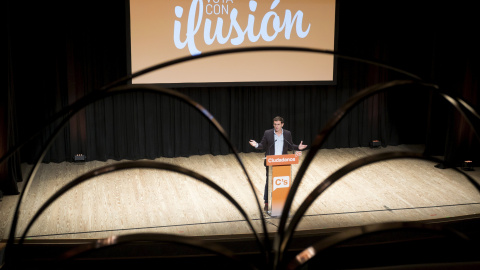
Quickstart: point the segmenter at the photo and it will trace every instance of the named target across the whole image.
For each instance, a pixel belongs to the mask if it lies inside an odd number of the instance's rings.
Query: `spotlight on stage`
[[[381,146],[381,142],[378,140],[372,140],[370,143],[370,148],[379,148]]]
[[[86,156],[82,154],[76,154],[73,158],[74,163],[85,163],[86,161]]]
[[[474,171],[472,161],[470,160],[465,160],[463,163],[462,169],[465,171]]]

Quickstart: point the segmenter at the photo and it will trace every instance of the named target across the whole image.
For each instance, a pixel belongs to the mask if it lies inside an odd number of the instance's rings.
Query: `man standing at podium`
[[[249,141],[250,145],[256,148],[265,150],[265,156],[270,155],[282,155],[287,154],[287,151],[300,150],[306,149],[307,145],[303,145],[303,141],[298,145],[293,144],[291,132],[283,129],[284,124],[284,120],[281,116],[276,116],[273,120],[273,129],[266,130],[262,139],[259,144],[254,140]],[[265,160],[264,164],[266,168],[266,181],[264,195],[264,203],[265,201],[264,211],[268,211],[268,168]]]

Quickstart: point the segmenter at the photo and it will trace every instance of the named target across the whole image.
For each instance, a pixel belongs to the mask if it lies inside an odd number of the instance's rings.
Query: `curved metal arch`
[[[183,57],[147,68],[113,82],[103,87],[98,91],[94,91],[90,94],[82,98],[73,104],[61,110],[52,116],[50,121],[43,125],[39,130],[10,150],[6,154],[0,158],[0,164],[8,158],[36,136],[47,126],[53,123],[63,117],[71,118],[73,116],[72,112],[75,112],[84,107],[82,104],[89,104],[89,100],[96,95],[117,85],[127,82],[133,78],[140,76],[149,72],[169,66],[192,60],[199,59],[216,55],[231,54],[235,53],[261,51],[291,51],[317,53],[330,54],[346,59],[370,64],[383,67],[403,74],[416,79],[420,79],[418,76],[397,68],[376,61],[368,60],[339,53],[334,51],[317,49],[302,47],[274,46],[269,47],[260,47],[238,48],[221,50],[209,52],[194,56]],[[263,216],[261,214],[263,229],[265,233],[265,242],[269,242],[266,226]],[[23,200],[23,194],[30,181],[27,179],[23,192],[21,192],[19,202]],[[18,218],[17,212],[19,211],[19,207],[17,207],[14,215],[13,222],[15,226]],[[35,173],[38,168],[36,165],[30,173],[29,180]],[[15,230],[12,225],[10,236],[14,236]],[[57,129],[52,138],[56,137],[61,129]],[[257,198],[259,213],[263,212]],[[50,147],[53,140],[46,144],[46,150]],[[67,121],[62,121],[60,127],[66,126]],[[43,158],[45,154],[42,154],[39,158],[38,164]]]
[[[329,187],[344,176],[353,171],[364,166],[372,164],[377,162],[389,160],[406,158],[419,159],[435,162],[439,162],[440,159],[432,157],[428,157],[418,153],[410,152],[389,152],[377,154],[353,161],[339,169],[332,174],[319,184],[305,199],[295,213],[285,231],[285,234],[282,240],[278,246],[276,253],[276,258],[275,262],[278,264],[282,263],[282,255],[288,247],[296,228],[302,217],[314,201]],[[480,184],[478,183],[466,173],[456,168],[452,168],[455,170],[467,178],[467,179],[477,190],[480,194]]]
[[[286,217],[285,213],[288,213],[301,181],[307,169],[314,157],[333,130],[345,116],[349,112],[360,102],[373,95],[381,91],[385,91],[390,88],[398,86],[411,85],[420,85],[437,88],[435,85],[410,80],[402,81],[392,81],[384,83],[381,83],[365,88],[348,99],[334,114],[320,132],[319,132],[311,146],[308,153],[298,171],[286,200],[284,210],[283,210],[279,225],[279,232],[283,231],[286,225]]]
[[[286,199],[283,210],[281,215],[277,233],[274,239],[273,248],[277,251],[281,249],[282,242],[284,241],[285,230],[288,214],[290,211],[294,198],[308,167],[317,153],[333,130],[350,110],[363,100],[379,92],[396,86],[413,85],[421,85],[437,89],[436,85],[424,83],[424,82],[408,80],[396,80],[377,84],[363,89],[348,99],[333,115],[324,127],[317,135],[299,169],[298,170]],[[274,260],[278,263],[282,255],[277,253]]]
[[[480,131],[475,128],[476,127],[480,126],[480,116],[473,107],[465,101],[459,98],[455,99],[447,95],[442,93],[442,97],[455,106],[460,113],[470,126],[473,127],[473,131],[479,141],[480,141]]]
[[[105,86],[99,90],[100,92],[109,88],[127,81],[133,78],[160,68],[195,59],[216,55],[227,54],[232,53],[254,51],[298,51],[318,53],[331,54],[341,58],[370,64],[383,67],[403,74],[415,79],[420,79],[418,76],[397,68],[374,61],[364,59],[341,54],[335,51],[314,49],[301,47],[252,47],[248,48],[242,48],[221,50],[202,54],[200,55],[176,59],[163,64],[156,65],[138,72],[136,74],[130,75]],[[57,113],[44,125],[38,131],[33,133],[31,136],[15,146],[0,158],[0,163],[7,159],[29,141],[36,136],[46,127],[64,116],[71,117],[71,111],[72,107],[69,106]],[[18,218],[17,213],[19,209],[17,207],[13,221],[16,224]],[[66,121],[62,121],[62,125],[66,125]],[[90,95],[88,95],[83,98],[88,99]],[[48,148],[51,142],[46,144]],[[12,236],[12,230],[10,230],[10,236]],[[259,205],[259,209],[261,213],[261,209]],[[265,223],[262,218],[263,225]],[[301,170],[304,164],[301,165]],[[21,195],[22,197],[24,192],[23,191]],[[266,230],[265,224],[264,229]],[[34,168],[32,172],[36,169]]]
[[[111,95],[132,91],[140,90],[166,94],[185,102],[197,110],[214,126],[224,139],[232,150],[237,160],[240,164],[246,176],[254,195],[260,215],[262,223],[262,228],[264,232],[264,243],[267,249],[270,249],[265,219],[262,214],[262,209],[255,192],[254,186],[238,153],[224,130],[211,114],[202,106],[187,96],[173,90],[157,86],[140,86],[137,85],[133,86],[120,86],[108,89],[104,91],[93,92],[93,94],[81,99],[68,107],[67,114],[50,137],[44,147],[43,151],[37,160],[34,167],[33,167],[21,193],[16,208],[11,226],[9,238],[7,242],[8,246],[12,245],[15,237],[16,230],[19,214],[19,210],[24,196],[28,190],[41,162],[55,139],[68,122],[72,116],[87,105]]]
[[[291,51],[330,54],[346,59],[374,65],[389,69],[416,79],[420,79],[418,76],[400,69],[375,61],[355,57],[329,50],[325,50],[302,47],[274,46],[268,47],[254,47],[227,49],[209,52],[194,56],[183,57],[147,68],[113,82],[103,87],[98,91],[94,91],[90,94],[82,98],[73,104],[61,110],[52,116],[50,121],[43,125],[39,130],[10,150],[6,154],[0,158],[0,164],[8,158],[36,136],[46,127],[63,117],[72,118],[73,112],[77,112],[81,108],[83,108],[82,104],[89,104],[89,100],[96,95],[105,91],[119,84],[127,82],[133,78],[140,76],[149,72],[169,66],[192,60],[218,55],[246,52],[265,51]],[[35,166],[32,170],[28,179],[25,184],[24,188],[20,195],[19,203],[22,201],[26,188],[29,186],[30,178],[35,175],[39,164],[44,157],[46,152],[53,142],[53,138],[55,138],[61,129],[66,125],[67,121],[63,120],[59,126],[60,128],[55,132],[50,141],[46,144],[44,153],[41,154]],[[19,204],[17,204],[10,232],[9,239],[14,237],[16,224],[18,219]],[[261,215],[262,225],[265,237],[265,243],[269,245],[267,230],[263,215]],[[259,213],[263,213],[257,197],[256,197]],[[235,148],[233,153],[237,154]],[[250,179],[244,168],[248,179]],[[243,167],[243,163],[239,160]],[[6,243],[14,243],[10,241]],[[226,141],[231,144],[229,140]]]
[[[424,224],[412,222],[395,222],[391,223],[372,224],[349,229],[326,238],[315,243],[302,251],[286,265],[286,269],[290,270],[297,269],[305,264],[317,255],[327,249],[340,244],[360,237],[379,232],[406,229],[411,229],[429,232],[439,232],[446,235],[451,235],[466,242],[470,240],[467,236],[455,230],[441,226],[437,224]]]
[[[175,165],[161,162],[149,161],[132,161],[130,162],[125,162],[109,165],[92,170],[76,178],[61,188],[50,197],[37,211],[28,224],[19,241],[19,245],[22,245],[29,231],[35,222],[48,207],[60,197],[70,190],[94,177],[114,172],[130,169],[142,168],[166,170],[179,173],[193,178],[205,184],[221,194],[231,202],[243,216],[254,233],[258,245],[263,254],[267,253],[264,246],[263,246],[259,236],[246,212],[234,198],[211,180],[200,174],[185,168]]]
[[[298,171],[287,197],[280,220],[277,232],[278,237],[275,237],[274,248],[278,249],[280,244],[283,240],[284,229],[285,229],[288,215],[286,214],[290,211],[294,196],[295,196],[302,179],[307,169],[314,157],[333,130],[348,112],[361,101],[373,95],[382,91],[386,91],[393,87],[404,85],[417,85],[424,86],[425,89],[438,89],[437,85],[420,81],[402,80],[388,82],[377,84],[366,88],[354,95],[345,102],[344,105],[335,112],[333,116],[316,137],[308,153]],[[480,119],[478,113],[470,106],[460,98],[454,98],[442,92],[435,92],[440,95],[464,116],[474,131],[478,134],[477,127],[470,121],[468,116],[459,104],[462,104],[471,115],[471,117],[477,117],[477,120]]]
[[[247,52],[270,51],[289,51],[310,53],[329,54],[348,60],[369,64],[385,68],[405,75],[416,80],[420,80],[420,77],[404,70],[382,63],[377,60],[372,60],[356,57],[330,50],[318,49],[305,47],[285,46],[265,46],[263,47],[253,47],[226,49],[206,52],[199,55],[182,57],[152,66],[136,72],[135,73],[124,77],[102,87],[96,91],[94,91],[78,100],[79,102],[82,100],[87,99],[96,92],[100,92],[127,82],[134,78],[162,68],[194,60],[213,56]],[[32,133],[32,135],[16,145],[0,158],[0,164],[2,162],[16,152],[28,142],[38,135],[45,127],[50,125],[57,120],[67,115],[75,103],[62,109],[56,113],[47,121],[37,131]]]
[[[174,235],[158,233],[140,233],[138,234],[132,234],[116,236],[112,236],[104,239],[99,239],[93,243],[85,245],[69,250],[62,255],[56,266],[68,266],[68,261],[72,260],[83,255],[100,250],[131,243],[143,242],[166,243],[171,243],[195,248],[201,250],[207,251],[225,258],[229,259],[233,264],[242,266],[245,269],[256,269],[256,268],[237,257],[234,253],[217,244],[207,241],[202,240],[197,238],[179,235]]]

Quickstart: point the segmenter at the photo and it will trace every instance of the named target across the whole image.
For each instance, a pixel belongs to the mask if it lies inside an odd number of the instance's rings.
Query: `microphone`
[[[295,147],[287,140],[284,139],[284,141],[285,141],[292,147],[292,151],[295,151]]]
[[[271,145],[270,146],[267,152],[268,153],[270,153],[270,151],[272,147],[273,146],[274,146],[277,141],[276,139],[275,139],[273,144]],[[274,152],[273,154],[275,154]]]

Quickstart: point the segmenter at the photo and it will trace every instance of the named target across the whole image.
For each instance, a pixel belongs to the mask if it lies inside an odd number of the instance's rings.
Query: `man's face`
[[[275,132],[280,132],[283,127],[284,124],[280,122],[282,121],[275,121],[274,120],[273,125]]]

